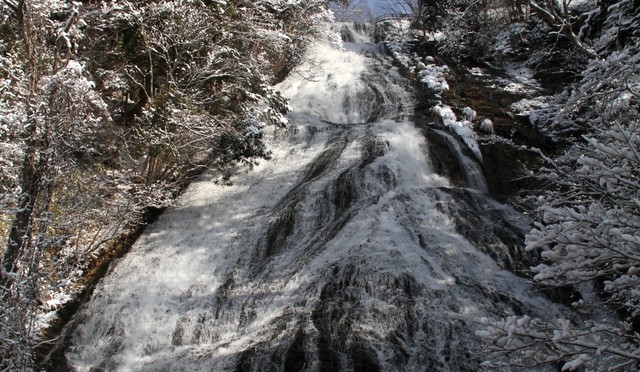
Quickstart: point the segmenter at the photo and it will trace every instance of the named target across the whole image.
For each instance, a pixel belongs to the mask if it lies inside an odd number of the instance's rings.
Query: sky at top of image
[[[336,15],[343,20],[360,21],[364,21],[370,18],[379,16],[389,12],[385,5],[390,1],[398,1],[396,0],[350,0],[350,4],[347,8],[343,8],[338,1],[330,3],[330,6],[337,12]]]
[[[389,13],[389,7],[397,7],[398,3],[403,3],[396,0],[361,0],[359,1],[355,0],[351,0],[355,3],[361,6],[366,7],[373,17],[380,16]]]
[[[385,12],[380,8],[380,4],[384,2],[385,1],[377,0],[366,0],[366,5],[371,12],[374,17],[380,15]]]

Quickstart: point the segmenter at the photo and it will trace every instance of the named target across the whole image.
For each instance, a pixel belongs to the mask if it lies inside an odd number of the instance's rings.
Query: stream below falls
[[[126,256],[118,260],[74,319],[66,358],[69,368],[80,371],[478,371],[484,342],[474,335],[482,321],[519,313],[548,318],[559,310],[524,279],[509,272],[514,251],[520,251],[530,220],[488,194],[479,161],[461,153],[455,156],[468,181],[462,188],[434,171],[425,132],[414,125],[414,93],[408,80],[404,79],[380,45],[371,42],[370,27],[342,26],[345,43],[320,42],[310,50],[305,63],[277,87],[291,100],[291,127],[286,133],[274,129],[267,138],[273,156],[250,171],[237,174],[231,187],[215,183],[215,174],[205,174],[141,236]],[[464,145],[452,134],[442,132],[442,142],[459,153]],[[474,231],[471,241],[465,231]]]

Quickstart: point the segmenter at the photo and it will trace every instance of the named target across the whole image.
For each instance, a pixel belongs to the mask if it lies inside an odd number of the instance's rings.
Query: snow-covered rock
[[[449,89],[449,86],[446,80],[446,78],[449,72],[449,68],[445,65],[441,66],[430,64],[431,65],[426,65],[424,69],[418,72],[418,77],[421,83],[425,84],[428,88],[440,93]]]
[[[477,115],[476,111],[469,107],[464,107],[462,111],[463,115],[465,119],[471,122],[473,122],[477,119]]]
[[[480,129],[482,132],[489,133],[494,133],[494,126],[492,120],[485,118],[480,124]]]

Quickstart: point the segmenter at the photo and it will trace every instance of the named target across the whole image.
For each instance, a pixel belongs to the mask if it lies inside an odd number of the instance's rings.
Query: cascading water
[[[513,222],[517,214],[476,189],[457,189],[431,169],[425,137],[411,122],[412,100],[409,87],[379,46],[369,41],[369,27],[343,26],[344,46],[321,42],[310,51],[307,62],[278,87],[291,99],[293,134],[269,142],[274,158],[237,177],[233,186],[216,185],[207,175],[191,186],[177,205],[161,216],[99,284],[92,298],[76,317],[67,360],[78,371],[235,371],[355,370],[360,371],[477,370],[475,354],[480,342],[473,335],[479,319],[517,313],[543,314],[554,307],[534,293],[526,281],[505,270],[503,260],[492,259],[509,250],[526,222]]]
[[[430,129],[437,135],[445,141],[449,149],[454,155],[461,167],[464,175],[467,182],[468,186],[482,192],[487,192],[488,190],[485,177],[481,168],[475,160],[465,154],[462,148],[462,144],[454,137],[450,134],[437,129]]]

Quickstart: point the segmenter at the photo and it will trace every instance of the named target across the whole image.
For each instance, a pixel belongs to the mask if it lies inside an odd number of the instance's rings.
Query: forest
[[[230,184],[239,167],[249,168],[272,157],[263,137],[267,128],[285,137],[290,131],[287,99],[273,87],[304,61],[304,51],[336,21],[368,20],[363,1],[285,0],[159,0],[127,1],[3,0],[0,4],[0,232],[0,371],[37,370],[69,317],[113,259],[122,255],[152,220],[171,204],[201,172],[215,170],[219,184]],[[545,95],[532,100],[526,109],[532,126],[554,144],[551,151],[535,149],[542,165],[534,171],[539,189],[519,192],[514,203],[526,206],[537,221],[522,243],[539,261],[527,274],[533,283],[561,297],[580,317],[551,321],[515,315],[500,319],[483,319],[483,329],[477,332],[490,350],[482,367],[511,369],[550,366],[566,370],[635,370],[640,363],[640,0],[391,0],[378,2],[385,13],[410,16],[413,51],[432,50],[448,61],[466,61],[498,68],[515,60],[531,68],[545,87]],[[578,293],[591,293],[590,300]]]

